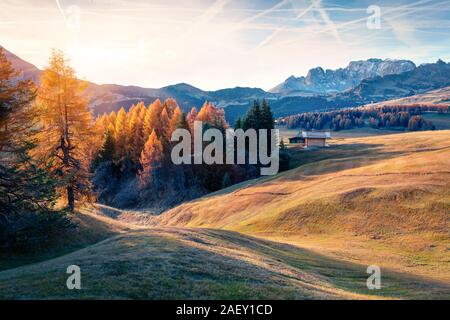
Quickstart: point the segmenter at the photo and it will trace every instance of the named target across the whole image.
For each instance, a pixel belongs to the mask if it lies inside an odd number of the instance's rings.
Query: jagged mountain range
[[[433,90],[450,86],[450,63],[446,63],[439,59],[436,63],[424,64],[412,70],[400,74],[390,75],[363,80],[359,85],[341,95],[342,99],[351,99],[367,103],[372,102],[376,102],[410,96],[427,92]]]
[[[413,70],[417,67],[413,62],[408,60],[372,59],[356,61],[351,61],[346,68],[340,68],[336,70],[325,70],[320,67],[311,69],[305,77],[298,77],[292,76],[282,83],[270,90],[270,92],[285,95],[326,94],[336,92],[341,92],[355,87],[360,84],[362,80],[394,74],[400,74],[404,72]]]
[[[298,78],[292,77],[269,92],[263,90],[259,88],[237,87],[212,91],[205,91],[185,83],[176,84],[157,89],[111,84],[100,85],[91,82],[87,82],[91,99],[90,106],[95,114],[101,114],[105,112],[116,111],[122,106],[127,108],[141,100],[148,104],[156,99],[175,98],[183,110],[187,111],[194,106],[198,108],[207,100],[225,108],[225,112],[228,122],[233,123],[235,119],[245,113],[253,99],[270,99],[272,108],[276,116],[284,116],[301,112],[316,111],[333,108],[351,107],[368,103],[404,97],[444,87],[450,86],[450,64],[441,61],[431,64],[426,64],[416,67],[413,62],[406,60],[392,60],[370,59],[369,60],[352,62],[345,69],[331,70],[325,71],[321,68],[312,69],[307,76]],[[38,82],[42,70],[4,49],[4,51],[16,69],[22,71],[22,76]],[[304,91],[297,86],[294,90],[290,90],[291,82],[307,86]]]

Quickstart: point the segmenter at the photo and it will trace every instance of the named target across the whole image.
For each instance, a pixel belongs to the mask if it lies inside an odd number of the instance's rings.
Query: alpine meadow
[[[164,1],[81,0],[53,1],[12,0],[0,2],[0,300],[146,300],[139,307],[177,318],[251,317],[266,318],[308,307],[306,300],[450,300],[450,61],[450,0],[409,1],[345,1],[332,0],[244,1],[226,0]],[[120,312],[132,309],[118,302],[104,309]],[[323,308],[310,304],[315,313],[336,308],[341,303]]]

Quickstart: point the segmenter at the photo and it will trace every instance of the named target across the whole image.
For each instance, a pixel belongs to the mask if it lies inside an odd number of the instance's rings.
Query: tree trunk
[[[63,152],[63,165],[66,169],[70,167],[70,163],[69,159],[70,157],[69,152],[69,148],[66,143],[64,136],[61,136],[60,145],[60,147]],[[75,200],[74,191],[72,183],[70,180],[69,184],[66,189],[67,193],[67,197],[68,209],[71,211],[73,211],[75,207]]]
[[[70,211],[74,211],[75,205],[74,190],[72,186],[68,186],[67,189],[67,194],[68,208]]]

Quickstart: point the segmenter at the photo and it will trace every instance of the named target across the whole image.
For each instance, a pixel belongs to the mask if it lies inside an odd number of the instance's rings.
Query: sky
[[[45,68],[52,48],[63,49],[80,78],[99,83],[112,83],[156,88],[183,82],[207,90],[240,86],[270,89],[292,75],[305,76],[309,69],[317,66],[333,69],[347,66],[349,61],[373,58],[409,59],[417,64],[435,62],[438,58],[450,62],[450,0],[327,1],[323,0],[187,0],[0,0],[0,45],[40,68]]]

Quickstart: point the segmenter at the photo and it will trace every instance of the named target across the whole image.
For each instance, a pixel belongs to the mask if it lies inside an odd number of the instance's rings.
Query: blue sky
[[[180,1],[122,0],[1,0],[0,5],[0,44],[41,68],[45,66],[51,48],[59,48],[66,52],[80,77],[96,82],[158,87],[181,82],[186,82],[204,89],[214,89],[238,86],[262,87],[267,90],[291,75],[304,75],[311,67],[337,68],[346,66],[349,61],[372,58],[410,59],[418,64],[435,61],[439,58],[450,61],[450,0],[390,1],[347,1],[303,0],[255,1],[221,0]]]

